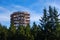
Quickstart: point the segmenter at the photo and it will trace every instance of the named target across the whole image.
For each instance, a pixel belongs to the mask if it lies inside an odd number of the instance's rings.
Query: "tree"
[[[60,21],[59,17],[58,19],[59,15],[55,7],[54,8],[54,13],[53,11],[54,15],[55,23],[55,27],[56,31],[55,29],[56,32],[57,40],[60,40],[60,24],[59,24],[60,22],[59,19]]]
[[[34,38],[32,34],[31,35],[30,25],[28,23],[25,29],[26,40],[34,40]]]
[[[6,26],[3,26],[3,31],[2,29],[4,36],[4,40],[7,40],[8,34],[8,30]]]
[[[7,40],[7,35],[8,37],[7,33],[8,35],[8,28],[7,30],[6,26],[2,26],[0,23],[0,40]]]
[[[4,36],[2,31],[3,29],[1,23],[0,25],[0,40],[3,40],[3,36]]]
[[[56,28],[58,25],[58,14],[55,8],[53,9],[50,5],[49,8],[49,13],[45,8],[44,10],[43,14],[44,12],[42,19],[40,20],[42,29],[43,30],[44,38],[46,40],[53,40],[51,39],[55,40],[56,38]]]
[[[8,32],[9,36],[8,39],[14,40],[15,38],[16,31],[16,27],[14,26],[14,22],[12,22],[9,28],[9,34]]]
[[[41,36],[42,34],[42,36],[41,40],[42,38],[42,40],[47,39],[47,32],[48,30],[46,24],[47,26],[48,18],[48,14],[46,8],[44,8],[43,11],[43,16],[41,20],[40,18],[40,24],[41,28],[40,26],[42,32]]]
[[[33,22],[33,25],[31,30],[34,37],[34,40],[37,40],[37,36],[39,35],[37,35],[38,31],[38,28],[35,22]]]
[[[24,31],[25,27],[24,29],[25,26],[20,25],[17,30],[18,32],[17,33],[18,35],[16,36],[18,36],[17,40],[25,40],[25,29]]]

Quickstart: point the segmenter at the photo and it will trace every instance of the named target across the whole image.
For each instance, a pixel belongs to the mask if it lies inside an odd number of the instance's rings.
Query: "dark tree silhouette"
[[[60,40],[60,20],[59,22],[60,19],[58,18],[59,16],[58,12],[55,7],[53,7],[49,6],[49,10],[48,11],[45,7],[43,10],[43,15],[41,19],[39,20],[40,22],[41,23],[37,25],[34,21],[33,24],[32,28],[28,23],[27,26],[23,26],[21,25],[17,27],[14,26],[14,22],[12,21],[10,26],[9,29],[7,27],[0,24],[0,40]]]

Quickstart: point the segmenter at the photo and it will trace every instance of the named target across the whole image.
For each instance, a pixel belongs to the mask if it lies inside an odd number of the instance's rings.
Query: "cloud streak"
[[[55,6],[58,10],[59,11],[60,11],[60,7],[58,3],[57,5],[57,1],[47,0],[37,0],[39,1],[35,2],[27,7],[15,4],[10,4],[12,5],[7,6],[7,8],[3,6],[0,6],[0,22],[4,24],[5,26],[4,22],[6,22],[6,26],[8,22],[9,23],[8,26],[10,23],[10,16],[13,12],[22,11],[26,11],[30,13],[30,19],[31,23],[35,21],[36,22],[38,23],[39,21],[39,19],[41,19],[43,11],[44,6],[45,7],[48,7],[50,5]]]
[[[28,8],[21,6],[17,5],[13,5],[12,7],[11,5],[11,10],[6,9],[8,8],[0,7],[0,10],[4,11],[0,14],[0,21],[1,23],[6,22],[10,23],[10,16],[13,12],[20,11],[26,11],[30,13],[30,19],[31,21],[29,22],[33,22],[36,21],[37,22],[40,18],[39,12],[37,15],[37,12],[34,11],[29,9],[30,8]]]

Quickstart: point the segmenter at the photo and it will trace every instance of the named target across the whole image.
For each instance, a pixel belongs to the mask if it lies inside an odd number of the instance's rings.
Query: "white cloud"
[[[41,16],[40,13],[35,12],[34,10],[29,10],[31,9],[21,6],[17,5],[13,5],[13,8],[16,10],[13,10],[13,11],[17,10],[15,11],[26,11],[30,13],[30,18],[31,16],[30,20],[33,21],[38,21],[39,20]]]
[[[8,8],[0,7],[0,10],[4,11],[2,12],[4,13],[0,13],[0,21],[1,23],[6,22],[10,22],[10,17],[11,13],[18,11],[26,11],[30,13],[30,19],[32,22],[37,21],[35,22],[39,21],[39,20],[41,16],[40,17],[39,13],[35,12],[36,11],[31,10],[28,8],[22,6],[16,5],[14,5],[10,7],[12,9],[10,10],[6,9]]]
[[[9,21],[9,17],[5,15],[0,15],[0,22],[3,21]]]
[[[1,6],[0,7],[0,12],[5,12],[6,13],[11,12],[9,10]]]
[[[37,1],[37,2],[30,5],[28,8],[20,5],[14,5],[13,3],[12,5],[8,6],[9,7],[9,9],[7,8],[0,6],[0,22],[3,22],[6,21],[6,22],[10,22],[10,16],[13,12],[16,12],[16,11],[26,11],[30,13],[30,21],[33,22],[35,21],[35,22],[38,22],[40,18],[41,19],[42,16],[42,12],[41,13],[36,11],[36,9],[40,11],[42,10],[43,11],[43,9],[45,6],[49,6],[49,5],[55,6],[57,8],[60,10],[60,7],[59,4],[53,3],[53,1],[52,2],[47,0],[44,3],[44,0],[39,0],[39,1]],[[1,13],[2,10],[2,13]],[[33,8],[35,8],[33,9]],[[35,9],[35,10],[34,9]]]
[[[0,22],[7,21],[9,21],[9,15],[10,11],[3,7],[0,7],[0,12],[2,11],[2,13],[0,13],[0,17]]]
[[[36,22],[40,21],[38,20],[41,19],[42,15],[42,11],[41,13],[36,11],[37,10],[33,10],[33,8],[38,10],[41,11],[42,10],[43,12],[43,8],[46,6],[47,6],[51,5],[54,6],[60,10],[60,8],[59,4],[53,3],[54,2],[50,2],[47,0],[45,2],[46,3],[43,3],[44,1],[39,0],[38,2],[34,3],[33,4],[29,6],[29,8],[19,5],[15,5],[13,4],[9,6],[8,5],[9,9],[4,7],[0,6],[0,22],[5,22],[3,21],[8,22],[10,22],[10,16],[13,12],[20,11],[26,11],[30,13],[30,21],[33,22],[35,21]],[[36,7],[38,8],[35,8]],[[59,10],[59,12],[60,12],[60,11]]]

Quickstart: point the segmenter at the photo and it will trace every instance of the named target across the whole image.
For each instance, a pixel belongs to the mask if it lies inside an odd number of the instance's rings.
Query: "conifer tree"
[[[25,40],[25,29],[24,31],[25,28],[24,27],[26,26],[20,25],[17,30],[17,32],[18,36],[17,34],[18,38],[17,40],[19,39],[20,40]]]
[[[56,39],[57,37],[57,40],[60,40],[60,22],[58,16],[59,18],[59,15],[55,7],[54,8],[54,12],[52,13],[54,13],[55,25],[56,37],[57,35]]]
[[[25,32],[26,40],[32,40],[31,35],[30,25],[28,23],[25,29]]]
[[[34,40],[38,40],[37,39],[38,28],[35,22],[33,22],[32,31],[33,37],[34,35]]]
[[[16,25],[15,27],[13,22],[12,22],[9,29],[13,34],[13,36],[16,32]]]
[[[43,32],[44,34],[45,40],[53,40],[51,39],[55,40],[56,36],[55,31],[57,26],[59,25],[58,20],[58,14],[55,8],[53,9],[50,5],[49,7],[49,11],[46,11],[46,9],[44,9],[44,13],[42,19],[40,20],[41,22],[41,27],[43,28]]]
[[[14,25],[14,22],[12,22],[9,28],[9,32],[8,35],[9,35],[8,39],[13,40],[15,40],[16,28]]]

